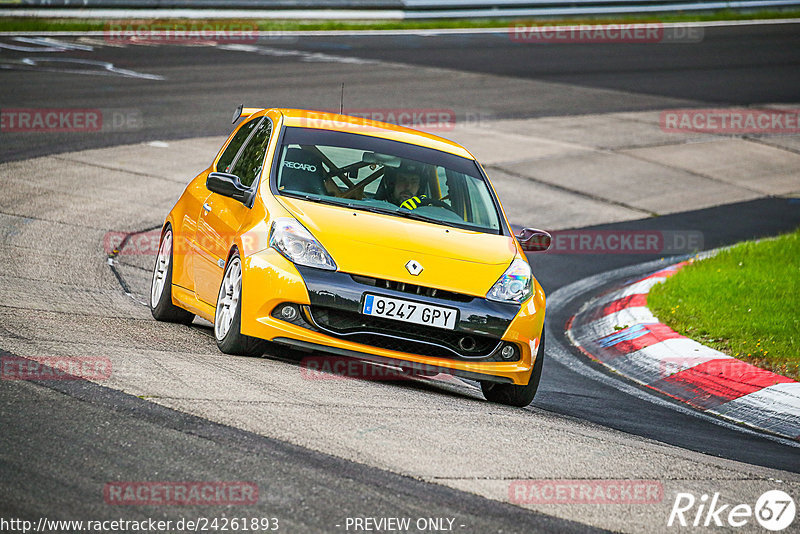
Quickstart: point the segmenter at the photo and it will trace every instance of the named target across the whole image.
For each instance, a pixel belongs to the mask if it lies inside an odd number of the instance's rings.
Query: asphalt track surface
[[[247,51],[223,50],[219,47],[186,47],[112,46],[101,37],[86,38],[75,44],[84,48],[52,53],[48,43],[19,42],[10,37],[1,38],[8,45],[26,50],[1,49],[0,72],[0,108],[65,106],[132,112],[142,120],[135,128],[106,131],[101,135],[23,133],[5,137],[0,147],[0,161],[156,139],[171,139],[226,134],[232,102],[258,103],[263,106],[339,110],[341,83],[345,84],[344,108],[380,108],[453,109],[459,119],[492,118],[516,118],[686,107],[709,107],[800,101],[800,24],[775,25],[704,28],[703,40],[697,43],[529,44],[513,42],[505,32],[487,35],[356,37],[298,37],[276,34],[239,46]],[[108,62],[139,74],[169,74],[164,82],[108,74],[103,66],[76,62]],[[369,60],[419,66],[390,72]],[[65,70],[96,72],[95,76],[63,76]],[[452,77],[429,71],[423,67],[452,69]],[[26,58],[36,65],[20,65]]]
[[[313,38],[291,43],[281,39],[268,43],[269,52],[224,50],[208,47],[104,47],[47,54],[53,56],[104,61],[132,71],[165,76],[164,81],[118,76],[94,76],[63,72],[63,64],[50,63],[51,69],[20,67],[19,60],[35,52],[2,50],[0,107],[80,107],[135,111],[144,123],[131,131],[89,136],[76,134],[2,134],[1,162],[101,146],[227,133],[229,110],[237,103],[336,109],[343,65],[349,65],[346,97],[365,107],[449,107],[461,114],[484,113],[493,117],[523,117],[634,110],[800,100],[800,33],[796,25],[779,26],[707,29],[704,41],[695,45],[516,45],[503,36]],[[257,479],[262,488],[277,488],[257,511],[285,518],[289,531],[331,530],[331,525],[350,515],[393,516],[456,516],[473,531],[571,531],[587,527],[337,458],[170,410],[116,391],[86,383],[39,384],[3,382],[0,392],[2,475],[0,513],[4,517],[70,516],[75,510],[99,519],[115,513],[96,501],[97,482],[109,480]],[[797,449],[750,433],[745,433],[633,397],[584,376],[549,358],[533,408],[578,422],[583,421],[713,456],[796,473],[800,471]],[[791,199],[770,198],[599,228],[702,230],[707,248],[793,229],[800,223],[800,205]],[[548,293],[591,275],[652,259],[647,256],[573,256],[543,255],[530,257],[538,278]],[[312,56],[274,52],[289,50],[451,69],[458,80],[425,78],[429,71],[406,69],[393,78],[367,61],[315,61]],[[582,357],[564,341],[561,327],[582,302],[580,296],[547,317],[552,340],[577,359]],[[154,516],[152,511],[131,510],[129,517]],[[177,516],[174,508],[155,511],[165,518]]]
[[[23,518],[36,522],[40,517],[145,520],[152,518],[176,522],[182,518],[220,517],[219,512],[206,506],[158,507],[148,506],[120,511],[97,502],[98,480],[139,480],[148,476],[163,480],[203,481],[208,480],[247,481],[259,485],[259,504],[247,507],[246,517],[277,518],[281,532],[330,532],[344,529],[344,517],[438,517],[457,518],[454,529],[469,532],[588,532],[594,530],[583,525],[530,512],[519,508],[350,462],[170,410],[126,394],[80,382],[47,382],[44,387],[25,383],[4,384],[0,417],[3,429],[2,448],[16,452],[5,457],[2,466],[2,518]],[[234,508],[227,513],[234,517],[241,515]],[[43,428],[42,421],[57,423]]]
[[[749,105],[761,102],[795,102],[800,90],[800,73],[797,68],[800,58],[800,37],[795,24],[685,29],[689,34],[674,33],[674,43],[627,43],[560,44],[556,37],[509,37],[508,33],[438,37],[363,37],[342,43],[319,37],[308,39],[297,48],[301,49],[450,69],[644,94],[668,98],[692,100],[723,105]],[[600,102],[594,99],[584,102],[564,100],[550,102],[537,98],[527,110],[514,110],[531,116],[572,114],[635,109],[630,102]]]

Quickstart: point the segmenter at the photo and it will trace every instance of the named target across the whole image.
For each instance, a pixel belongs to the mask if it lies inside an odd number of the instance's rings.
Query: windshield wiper
[[[351,205],[352,208],[370,212],[384,214],[393,215],[397,214],[397,211],[389,209],[372,206],[357,206]]]
[[[420,221],[443,225],[456,228],[460,228],[460,226],[449,222],[418,214],[406,209],[400,209],[394,210],[383,208],[367,206],[359,207],[357,208],[372,212],[391,215],[398,215],[402,217]]]
[[[410,211],[399,210],[393,213],[398,214],[403,217],[407,218],[421,221],[434,223],[456,228],[459,228],[459,226],[449,222],[424,216]]]
[[[308,194],[293,192],[281,192],[281,195],[290,197],[291,198],[297,198],[321,203],[324,202],[323,199],[317,196],[313,196]]]
[[[331,200],[326,198],[308,194],[289,191],[280,193],[284,196],[320,203],[337,206],[351,208],[355,208],[357,207],[349,203],[343,203]]]
[[[326,199],[321,197],[301,193],[291,192],[284,192],[283,195],[319,203],[343,207],[356,210],[360,210],[375,213],[400,216],[401,217],[456,228],[462,228],[462,226],[452,223],[420,215],[404,208],[395,210],[371,206],[358,205],[350,203],[343,203]]]

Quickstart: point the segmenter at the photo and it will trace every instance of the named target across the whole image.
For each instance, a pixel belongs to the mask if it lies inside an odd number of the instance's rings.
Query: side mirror
[[[527,252],[535,252],[544,251],[550,248],[552,238],[548,232],[541,230],[530,228],[524,228],[519,234],[515,236],[518,240],[523,250]]]
[[[243,185],[240,180],[236,175],[219,172],[212,172],[207,176],[206,185],[207,189],[218,194],[235,199],[247,205],[249,202],[251,194],[251,190]]]

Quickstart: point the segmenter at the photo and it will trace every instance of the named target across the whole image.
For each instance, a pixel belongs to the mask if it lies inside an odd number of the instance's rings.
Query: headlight
[[[290,261],[296,264],[328,270],[337,270],[336,264],[326,250],[306,228],[295,219],[287,217],[283,217],[273,220],[270,235],[270,246],[274,248]]]
[[[521,303],[532,295],[532,272],[528,263],[524,260],[520,258],[516,258],[487,294],[486,298],[490,300],[502,302],[512,302]]]

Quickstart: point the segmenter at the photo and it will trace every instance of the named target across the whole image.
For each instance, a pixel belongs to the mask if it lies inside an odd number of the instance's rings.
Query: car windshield
[[[428,148],[362,135],[324,130],[286,127],[278,157],[275,184],[278,194],[369,211],[494,234],[503,233],[495,201],[475,161]]]

